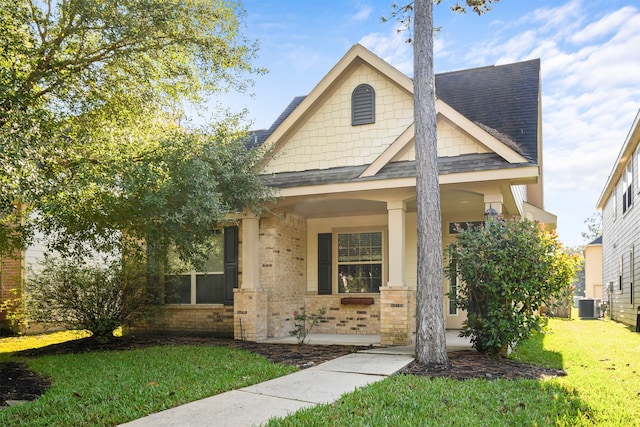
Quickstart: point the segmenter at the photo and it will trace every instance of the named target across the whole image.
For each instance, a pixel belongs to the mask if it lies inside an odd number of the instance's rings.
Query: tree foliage
[[[562,298],[572,282],[577,262],[576,257],[570,255],[564,250],[555,233],[546,231],[541,224],[527,220],[494,221],[483,228],[462,231],[457,240],[449,249],[450,264],[448,274],[460,278],[456,295],[451,295],[456,301],[458,307],[467,311],[467,317],[461,334],[472,338],[472,343],[478,351],[496,354],[527,338],[532,331],[539,328],[539,308],[555,299]]]
[[[219,0],[129,0],[110,2],[91,0],[5,0],[0,13],[0,252],[23,246],[36,229],[47,235],[54,249],[71,252],[87,249],[109,250],[120,245],[119,229],[134,239],[175,239],[183,254],[193,254],[199,240],[230,208],[259,206],[258,200],[268,196],[268,191],[253,175],[259,154],[243,149],[244,134],[238,117],[226,116],[206,129],[189,129],[180,125],[183,102],[201,102],[203,95],[229,89],[244,90],[250,82],[247,75],[263,71],[251,66],[257,47],[241,35],[243,12],[236,3]]]
[[[581,234],[586,243],[590,243],[597,238],[602,236],[602,211],[595,211],[591,216],[587,218],[583,221],[587,228],[586,232],[583,231]]]

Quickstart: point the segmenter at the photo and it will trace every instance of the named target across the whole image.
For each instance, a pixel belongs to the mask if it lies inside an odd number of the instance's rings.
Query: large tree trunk
[[[440,199],[437,163],[437,146],[435,96],[435,84],[433,66],[433,0],[414,0],[414,96],[415,142],[417,173],[418,265],[416,318],[417,327],[416,348],[416,358],[419,363],[434,365],[448,365],[443,309],[443,267]]]

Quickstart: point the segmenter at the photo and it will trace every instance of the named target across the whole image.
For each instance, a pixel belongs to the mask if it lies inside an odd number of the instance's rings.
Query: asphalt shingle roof
[[[469,119],[494,129],[507,136],[521,147],[521,154],[534,163],[538,163],[538,114],[540,59],[536,59],[522,62],[497,66],[491,66],[437,74],[435,78],[436,95],[446,103]]]
[[[369,165],[329,168],[295,172],[284,172],[265,176],[266,184],[280,188],[286,188],[302,186],[333,184],[376,180],[416,177],[416,161],[391,162],[381,169],[374,177],[358,178]],[[439,175],[468,172],[505,169],[523,166],[523,164],[511,164],[495,153],[484,153],[482,154],[468,154],[455,157],[442,157],[438,159]]]

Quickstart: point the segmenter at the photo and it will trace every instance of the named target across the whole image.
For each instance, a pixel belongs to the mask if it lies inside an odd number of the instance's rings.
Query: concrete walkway
[[[231,426],[235,427],[260,425],[266,423],[271,417],[283,417],[300,409],[320,404],[335,402],[342,395],[381,380],[397,372],[413,361],[414,346],[403,347],[375,348],[347,355],[298,372],[258,384],[189,403],[136,420],[123,425],[129,427],[172,426]],[[470,341],[457,337],[457,331],[447,331],[447,350],[453,351],[471,348]],[[327,344],[344,344],[349,336],[318,336],[310,336],[310,342],[323,342]],[[372,341],[375,336],[369,336]]]

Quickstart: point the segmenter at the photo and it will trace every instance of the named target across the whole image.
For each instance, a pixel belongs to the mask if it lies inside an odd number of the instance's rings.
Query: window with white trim
[[[383,234],[380,230],[371,232],[337,233],[337,249],[338,293],[378,293],[383,279]]]

